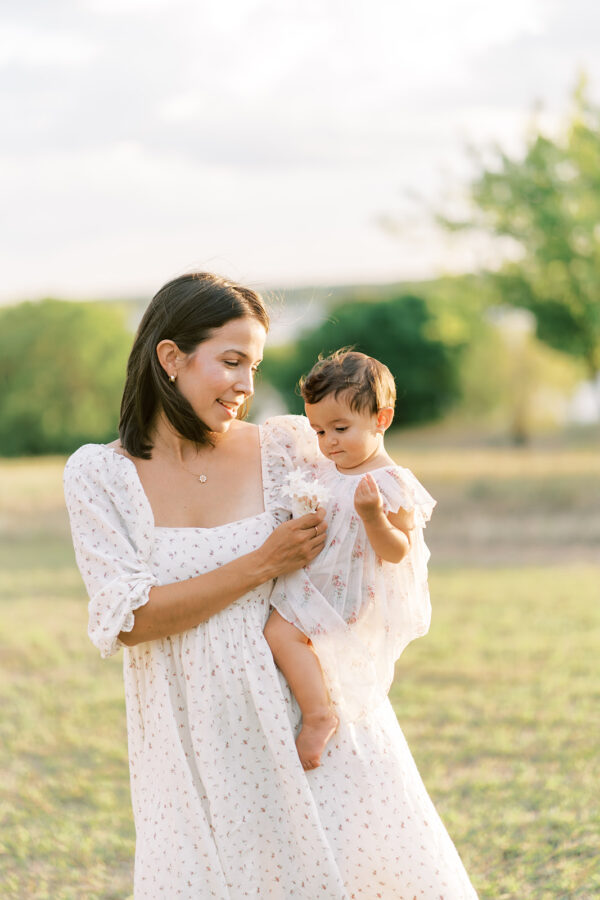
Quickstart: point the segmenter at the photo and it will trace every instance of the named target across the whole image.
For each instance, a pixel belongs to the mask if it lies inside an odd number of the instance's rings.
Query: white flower
[[[298,468],[288,474],[287,485],[283,492],[292,500],[292,515],[296,518],[316,510],[318,506],[322,506],[330,499],[330,490],[320,482]]]

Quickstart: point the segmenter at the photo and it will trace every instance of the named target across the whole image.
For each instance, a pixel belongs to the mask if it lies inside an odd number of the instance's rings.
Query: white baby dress
[[[303,475],[301,484],[314,483],[325,489],[328,531],[325,547],[315,560],[306,568],[279,578],[271,595],[271,605],[310,638],[323,668],[329,694],[337,713],[347,721],[353,721],[366,714],[386,698],[394,676],[395,663],[409,642],[427,632],[432,617],[426,571],[429,553],[422,533],[436,502],[408,469],[392,465],[375,469],[370,472],[379,488],[385,512],[396,512],[401,508],[415,512],[410,553],[398,564],[389,563],[376,556],[368,541],[364,527],[354,508],[354,492],[363,475],[347,475],[339,472],[334,464],[319,453],[314,433],[304,417],[282,417],[269,423],[283,431],[293,428],[296,460]]]
[[[132,799],[136,827],[135,900],[239,900],[253,898],[313,900],[473,900],[476,896],[453,845],[426,792],[388,701],[383,702],[357,723],[341,725],[326,749],[321,769],[305,774],[298,760],[293,737],[299,721],[298,709],[276,668],[263,635],[272,584],[253,590],[207,621],[185,632],[123,649]],[[89,635],[104,657],[119,649],[118,633],[133,628],[133,612],[147,601],[150,588],[208,572],[260,546],[285,515],[281,498],[281,467],[294,465],[294,428],[277,424],[260,427],[265,510],[261,514],[213,528],[156,528],[151,508],[132,462],[104,445],[85,445],[70,458],[65,471],[65,492],[78,564],[89,593]]]

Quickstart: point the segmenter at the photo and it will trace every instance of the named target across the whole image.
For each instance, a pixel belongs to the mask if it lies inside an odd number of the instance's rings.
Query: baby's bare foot
[[[321,756],[327,743],[337,729],[339,722],[338,717],[329,709],[303,715],[302,727],[296,741],[296,745],[302,766],[306,770],[313,769],[320,766]]]

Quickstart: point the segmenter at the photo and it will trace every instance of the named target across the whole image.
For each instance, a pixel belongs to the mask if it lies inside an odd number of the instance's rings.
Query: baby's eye
[[[347,430],[347,426],[339,426],[341,427],[336,427],[336,432],[343,432]]]
[[[324,431],[315,430],[316,435],[318,436],[322,436],[324,433]]]
[[[236,367],[240,364],[238,360],[226,360],[225,359],[224,364],[229,367]]]

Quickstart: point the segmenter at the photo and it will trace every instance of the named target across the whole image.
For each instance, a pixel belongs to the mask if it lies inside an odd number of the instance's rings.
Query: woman
[[[340,726],[318,771],[304,773],[293,742],[298,713],[277,671],[263,636],[273,578],[311,562],[324,546],[325,525],[322,511],[289,522],[280,496],[284,477],[306,435],[295,435],[293,424],[255,427],[240,420],[262,353],[269,321],[260,297],[251,290],[205,273],[176,278],[155,295],[140,325],[129,360],[117,443],[82,447],[66,464],[65,491],[78,563],[90,595],[89,636],[105,657],[123,646],[132,796],[136,828],[135,898],[321,898],[475,898],[459,859],[427,796],[391,710],[381,707],[362,723]]]

